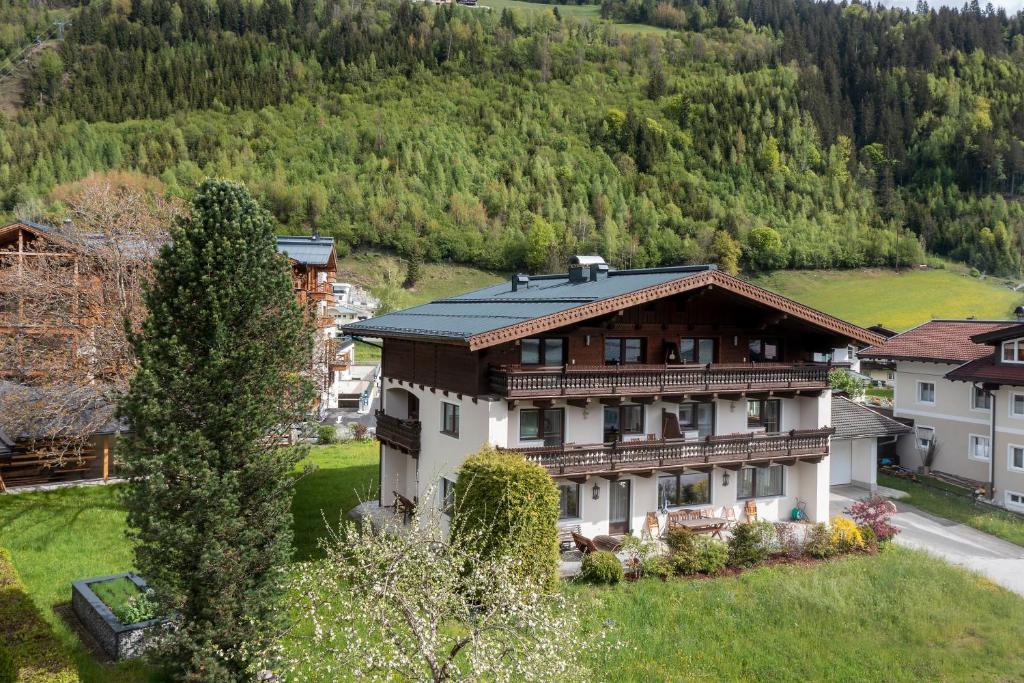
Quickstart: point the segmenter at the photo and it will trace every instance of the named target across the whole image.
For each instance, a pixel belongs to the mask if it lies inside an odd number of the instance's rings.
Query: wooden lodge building
[[[402,500],[443,507],[464,459],[486,443],[516,452],[546,468],[560,489],[562,524],[581,528],[586,535],[618,534],[641,529],[651,512],[660,516],[678,508],[699,507],[783,520],[799,502],[812,520],[828,519],[830,440],[834,431],[828,363],[814,363],[814,356],[848,344],[864,345],[882,342],[881,336],[721,272],[711,265],[612,271],[599,257],[574,257],[567,273],[535,276],[516,275],[509,282],[343,326],[347,334],[383,338],[382,409],[377,413],[382,507]],[[436,488],[436,501],[425,497]]]

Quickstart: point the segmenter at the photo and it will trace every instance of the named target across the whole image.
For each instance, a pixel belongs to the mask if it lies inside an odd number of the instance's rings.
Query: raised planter
[[[72,608],[78,618],[111,658],[117,661],[139,657],[152,645],[154,633],[166,622],[165,618],[158,618],[132,624],[123,624],[108,606],[96,594],[90,586],[103,582],[123,578],[130,580],[142,591],[147,590],[147,583],[141,578],[129,572],[107,576],[97,577],[72,582]]]

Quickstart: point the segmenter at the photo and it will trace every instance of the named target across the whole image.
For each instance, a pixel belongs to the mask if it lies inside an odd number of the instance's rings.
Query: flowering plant
[[[897,511],[895,505],[891,501],[880,496],[873,496],[853,503],[846,511],[858,525],[870,528],[874,533],[879,542],[887,542],[901,531],[890,523],[891,516]]]

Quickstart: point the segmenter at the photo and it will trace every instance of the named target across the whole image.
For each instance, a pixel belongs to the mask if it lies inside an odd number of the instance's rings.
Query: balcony
[[[564,396],[598,396],[705,393],[737,393],[774,390],[803,390],[820,391],[828,388],[828,364],[744,363],[738,364],[689,365],[568,366],[529,368],[516,365],[491,368],[490,380],[492,391],[507,398],[552,398]]]
[[[665,440],[622,442],[607,445],[603,444],[583,445],[566,444],[562,446],[507,449],[521,453],[529,460],[545,467],[552,476],[563,476],[577,474],[627,473],[686,467],[709,469],[714,466],[738,469],[746,464],[794,464],[798,461],[818,462],[829,453],[829,439],[834,430],[830,427],[810,430],[794,430],[786,433],[768,434],[744,434],[713,436],[698,440]]]
[[[377,410],[375,414],[376,420],[376,437],[384,444],[397,449],[414,457],[418,457],[420,449],[421,422],[414,420],[406,420],[387,415],[381,410]]]

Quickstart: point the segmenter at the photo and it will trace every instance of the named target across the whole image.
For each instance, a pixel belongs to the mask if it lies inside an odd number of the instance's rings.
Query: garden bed
[[[160,617],[135,621],[130,618],[132,600],[143,595],[147,588],[145,581],[134,574],[124,573],[76,581],[72,585],[72,607],[76,616],[109,656],[116,661],[140,657],[152,644],[154,634],[166,621]]]

